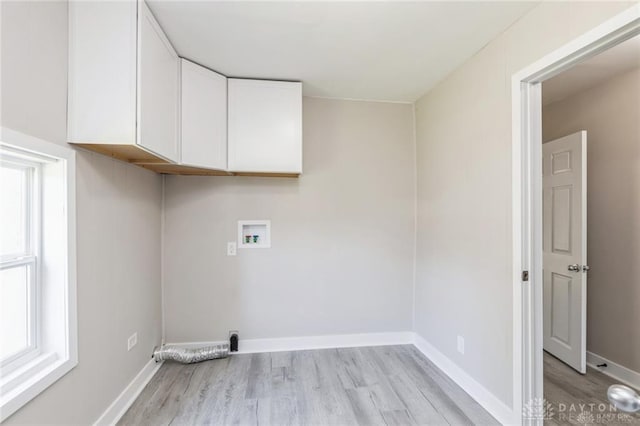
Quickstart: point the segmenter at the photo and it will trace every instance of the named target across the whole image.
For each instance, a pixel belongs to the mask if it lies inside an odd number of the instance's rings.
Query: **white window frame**
[[[0,159],[0,165],[25,171],[25,187],[27,220],[25,222],[25,246],[23,251],[2,256],[0,260],[0,270],[9,269],[22,266],[28,266],[29,282],[28,294],[29,304],[28,311],[29,319],[28,342],[27,347],[0,361],[0,367],[3,373],[9,373],[34,359],[39,355],[41,346],[40,335],[39,294],[40,273],[39,269],[40,247],[39,241],[40,231],[40,215],[41,164],[24,158],[15,157],[8,153]]]
[[[30,340],[31,348],[0,362],[0,423],[75,367],[78,362],[76,292],[76,254],[75,151],[71,148],[26,135],[0,126],[0,149],[3,161],[33,167],[33,193],[28,196],[32,213],[30,218],[28,244],[25,256],[8,256],[0,260],[0,267],[4,268],[21,263],[31,265],[32,272],[31,289],[34,293]],[[43,250],[47,245],[53,246],[56,250]]]

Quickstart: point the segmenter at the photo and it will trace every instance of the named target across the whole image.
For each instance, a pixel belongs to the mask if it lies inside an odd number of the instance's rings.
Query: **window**
[[[0,161],[0,322],[0,364],[4,372],[16,367],[23,360],[38,349],[37,335],[38,325],[37,306],[36,302],[38,293],[37,266],[38,258],[37,243],[39,239],[38,216],[39,164],[4,152]]]
[[[75,288],[75,152],[71,149],[2,128],[0,137],[0,422],[5,419],[27,402],[77,365],[77,345]]]

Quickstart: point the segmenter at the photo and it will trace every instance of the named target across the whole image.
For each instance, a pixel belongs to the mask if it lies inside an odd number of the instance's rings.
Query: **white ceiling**
[[[640,36],[637,36],[578,64],[566,71],[544,82],[542,87],[543,95],[542,101],[544,106],[564,99],[570,96],[595,86],[615,76],[631,70],[640,67]]]
[[[414,101],[508,27],[537,3],[531,2],[303,2],[183,1],[150,0],[150,7],[180,55],[229,76],[303,81],[304,95],[313,96],[397,101]]]

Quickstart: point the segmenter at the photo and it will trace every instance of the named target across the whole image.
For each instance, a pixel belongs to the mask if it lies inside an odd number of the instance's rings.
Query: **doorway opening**
[[[551,85],[554,77],[561,78],[562,73],[603,53],[640,34],[640,7],[635,6],[514,75],[512,82],[513,106],[513,201],[514,305],[514,414],[525,424],[542,424],[546,419],[553,425],[554,419],[545,416],[555,412],[558,424],[558,410],[566,407],[555,407],[545,400],[545,368],[557,376],[564,371],[553,367],[568,367],[560,358],[577,368],[577,375],[584,378],[581,373],[587,372],[587,308],[581,312],[561,310],[562,305],[587,303],[586,279],[589,265],[587,261],[586,198],[574,197],[583,191],[578,187],[566,188],[582,178],[580,170],[572,183],[568,182],[562,164],[578,160],[581,164],[582,140],[588,140],[588,132],[573,131],[573,137],[563,142],[571,148],[554,150],[551,144],[543,166],[543,81]],[[549,319],[554,308],[545,310],[545,287],[554,287],[552,266],[556,260],[556,307],[564,316],[556,317],[555,330],[550,331],[552,322],[548,321],[545,329],[545,313]],[[543,167],[565,175],[562,179],[543,186]],[[552,335],[556,340],[555,357],[545,356],[543,349]],[[546,233],[544,223],[545,210],[547,218],[555,215],[557,231],[554,242],[553,226]],[[610,419],[577,418],[579,410],[574,421],[566,417],[565,423],[595,423]],[[575,209],[585,201],[584,232],[577,236],[575,231],[583,227],[580,216],[583,211]],[[545,245],[552,256],[565,252],[562,272],[560,260],[545,257]],[[569,263],[568,249],[580,259]],[[558,207],[555,212],[547,204],[554,198]],[[568,132],[551,140],[572,134]],[[547,297],[547,302],[554,302],[553,297]],[[548,190],[543,199],[543,187]],[[562,354],[558,347],[564,348],[566,353]],[[606,392],[602,397],[606,405]],[[587,160],[586,141],[584,151]],[[581,386],[575,381],[572,386]]]
[[[640,34],[580,63],[542,83],[542,98],[543,342],[543,375],[544,399],[556,411],[548,423],[600,423],[605,424],[640,423],[640,415],[620,412],[607,400],[607,390],[612,384],[623,383],[640,391],[640,334],[636,326],[640,323],[640,283],[638,279],[640,250],[640,147]]]

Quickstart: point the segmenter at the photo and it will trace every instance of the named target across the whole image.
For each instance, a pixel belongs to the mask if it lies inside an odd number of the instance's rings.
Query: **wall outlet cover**
[[[465,345],[464,338],[461,336],[457,336],[457,349],[459,353],[464,354],[465,350]]]
[[[228,242],[227,245],[227,256],[236,256],[237,254],[237,247],[236,242]]]
[[[137,332],[136,332],[128,338],[127,345],[127,350],[130,351],[137,343]]]

